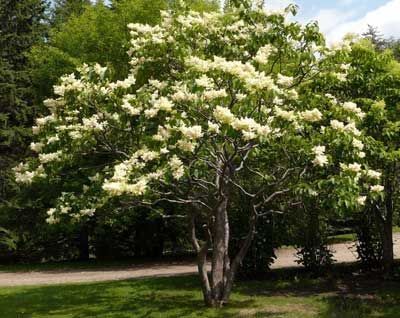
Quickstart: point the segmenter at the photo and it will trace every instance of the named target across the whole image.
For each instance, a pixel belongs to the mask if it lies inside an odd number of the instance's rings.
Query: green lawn
[[[400,284],[361,276],[351,276],[350,272],[343,276],[326,279],[299,278],[298,274],[282,275],[266,280],[241,282],[237,284],[230,304],[221,310],[205,309],[202,303],[197,277],[191,276],[168,278],[158,278],[89,284],[4,288],[0,288],[0,318],[67,318],[108,317],[117,318],[140,317],[152,318],[193,317],[253,317],[298,318],[318,317],[325,318],[360,318],[377,317],[398,318],[400,314]]]
[[[349,233],[347,234],[342,234],[329,237],[328,242],[329,244],[344,243],[348,242],[352,242],[356,240],[356,234],[354,233]],[[393,226],[393,233],[398,233],[400,232],[400,228],[399,226],[395,226],[394,228]]]

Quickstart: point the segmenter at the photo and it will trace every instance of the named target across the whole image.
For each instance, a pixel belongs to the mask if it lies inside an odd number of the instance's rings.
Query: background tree
[[[381,192],[380,200],[376,202],[366,202],[366,213],[372,213],[378,225],[383,255],[383,266],[386,273],[390,273],[393,262],[393,239],[392,234],[393,221],[399,210],[398,202],[399,176],[399,129],[400,125],[398,108],[400,103],[400,65],[394,59],[391,51],[377,51],[373,42],[364,39],[353,44],[351,52],[347,58],[343,61],[348,69],[348,75],[342,83],[332,88],[331,92],[343,97],[354,99],[366,115],[363,126],[366,137],[364,141],[365,147],[359,143],[359,148],[364,148],[367,160],[367,165],[371,170],[368,174],[371,179],[382,179],[382,186],[375,189]],[[369,216],[369,220],[373,219]]]
[[[385,49],[386,47],[386,42],[383,36],[379,31],[378,28],[368,24],[366,32],[362,33],[362,36],[370,41],[376,48],[377,49],[381,51]]]
[[[85,10],[88,7],[92,4],[90,0],[54,0],[52,4],[52,11],[51,22],[53,26],[60,28],[62,24],[66,23],[72,16],[80,16]]]
[[[0,3],[0,134],[0,219],[3,226],[14,228],[16,224],[7,219],[7,211],[11,210],[14,215],[19,215],[20,211],[15,209],[15,203],[14,199],[19,190],[12,178],[10,171],[17,161],[29,154],[28,146],[31,139],[31,126],[37,111],[33,102],[33,97],[31,72],[26,55],[32,46],[43,41],[46,30],[45,17],[46,3],[41,0],[25,0],[21,1],[5,0]],[[23,215],[27,215],[25,210],[21,216],[20,222],[24,219]],[[17,233],[21,239],[22,233]]]

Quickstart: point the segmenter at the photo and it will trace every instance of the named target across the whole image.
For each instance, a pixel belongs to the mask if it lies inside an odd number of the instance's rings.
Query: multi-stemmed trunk
[[[205,233],[205,239],[203,243],[198,240],[196,232],[196,218],[197,216],[194,212],[191,216],[191,239],[193,246],[197,253],[198,270],[201,281],[205,304],[212,307],[219,307],[228,302],[232,289],[235,275],[249,247],[254,235],[256,222],[256,212],[250,218],[250,225],[248,235],[243,241],[242,245],[238,253],[231,259],[229,253],[230,230],[228,210],[231,192],[230,193],[229,181],[233,173],[232,168],[220,162],[219,165],[220,168],[216,178],[216,183],[218,190],[217,199],[211,211],[209,211],[206,224],[202,226]],[[207,268],[207,256],[209,248],[211,251],[211,271],[209,276]]]
[[[219,307],[228,302],[232,289],[236,273],[249,247],[254,236],[256,221],[256,214],[252,215],[250,219],[250,226],[248,234],[242,243],[241,247],[238,252],[231,261],[229,254],[229,238],[230,232],[228,214],[228,197],[223,196],[218,203],[213,215],[214,220],[205,243],[201,246],[197,240],[195,232],[195,218],[193,215],[191,224],[192,230],[192,241],[198,256],[198,267],[199,275],[201,280],[203,293],[205,304],[212,307]],[[207,250],[212,247],[211,258],[211,271],[209,276],[207,270]]]

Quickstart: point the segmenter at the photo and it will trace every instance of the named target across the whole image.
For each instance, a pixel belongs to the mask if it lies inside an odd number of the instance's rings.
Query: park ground
[[[134,264],[128,263],[72,263],[8,266],[0,266],[0,318],[85,318],[89,317],[110,318],[122,318],[141,317],[145,318],[196,317],[239,317],[306,318],[312,317],[331,318],[367,318],[372,317],[400,318],[400,280],[386,280],[376,274],[369,275],[362,272],[356,263],[351,263],[354,259],[354,244],[349,237],[334,238],[332,248],[340,264],[336,264],[323,277],[313,276],[303,270],[295,261],[293,248],[288,247],[278,251],[278,258],[274,268],[268,276],[254,280],[238,280],[230,304],[221,310],[205,309],[203,305],[199,282],[195,274],[195,265],[190,262]],[[400,256],[400,234],[396,233],[394,237],[396,255]],[[395,272],[400,274],[400,262]]]
[[[350,265],[336,265],[334,272],[323,278],[313,278],[297,269],[276,270],[267,278],[256,280],[238,281],[230,303],[226,307],[219,310],[205,308],[202,302],[198,279],[195,275],[187,276],[149,278],[86,284],[73,284],[42,286],[27,286],[0,288],[0,318],[85,318],[89,317],[110,318],[119,318],[144,317],[148,318],[197,317],[239,317],[304,318],[318,317],[325,318],[369,318],[375,317],[398,318],[400,314],[400,282],[385,280],[360,274],[357,268]]]

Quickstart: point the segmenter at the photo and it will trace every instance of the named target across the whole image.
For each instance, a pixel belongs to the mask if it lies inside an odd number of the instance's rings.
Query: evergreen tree
[[[46,3],[42,0],[1,0],[0,5],[0,172],[0,215],[4,225],[6,216],[6,207],[12,206],[11,202],[17,193],[11,174],[11,169],[27,152],[28,145],[30,141],[32,120],[35,115],[33,96],[31,86],[30,70],[26,54],[33,45],[43,40],[45,33],[45,21]]]
[[[91,0],[55,0],[53,9],[52,18],[52,23],[55,27],[68,21],[69,18],[73,15],[78,16],[82,14],[87,6],[91,5]]]
[[[376,49],[381,51],[385,49],[386,47],[386,42],[382,35],[379,31],[378,28],[368,24],[367,29],[367,31],[362,34],[363,37],[370,40],[374,45],[376,48]]]

